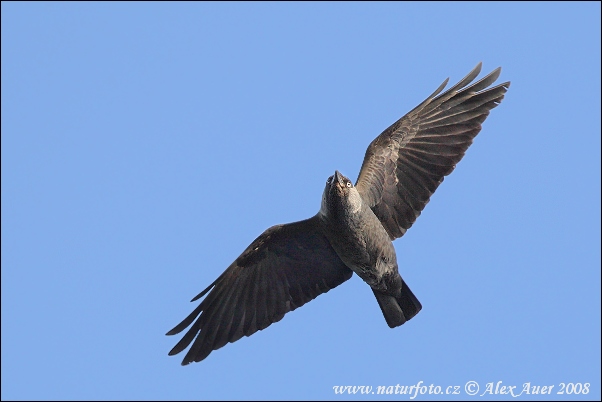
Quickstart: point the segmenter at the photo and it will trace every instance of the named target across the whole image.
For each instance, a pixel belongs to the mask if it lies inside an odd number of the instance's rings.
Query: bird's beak
[[[344,186],[343,177],[338,171],[339,170],[335,170],[334,179],[340,186]]]

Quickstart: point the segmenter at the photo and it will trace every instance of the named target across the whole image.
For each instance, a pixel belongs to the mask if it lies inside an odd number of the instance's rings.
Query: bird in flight
[[[465,78],[443,93],[448,78],[424,101],[376,137],[368,147],[356,184],[337,171],[327,179],[318,214],[306,220],[271,227],[254,240],[232,264],[212,283],[191,301],[204,298],[189,316],[166,334],[178,334],[192,324],[180,341],[174,346],[169,355],[178,354],[192,344],[181,365],[202,361],[213,351],[278,322],[288,313],[348,280],[354,272],[371,287],[388,325],[392,328],[402,325],[418,313],[423,307],[400,275],[392,240],[401,237],[412,225],[444,178],[451,173],[480,130],[491,109],[499,105],[509,87],[510,81],[491,87],[500,75],[500,67],[471,85],[482,69],[480,62]]]

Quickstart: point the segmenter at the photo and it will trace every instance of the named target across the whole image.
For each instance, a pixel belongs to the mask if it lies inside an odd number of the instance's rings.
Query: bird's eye
[[[352,187],[352,184],[349,180],[346,184],[347,187],[350,188]]]
[[[332,180],[332,177],[329,177],[327,180],[327,184],[330,184]]]

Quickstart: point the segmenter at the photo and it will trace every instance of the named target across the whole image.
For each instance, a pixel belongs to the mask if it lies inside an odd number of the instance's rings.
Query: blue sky
[[[420,395],[414,400],[466,398],[465,383],[475,380],[483,391],[488,384],[555,386],[549,396],[523,395],[518,399],[600,399],[600,72],[600,3],[26,3],[2,2],[2,261],[2,399],[344,399],[332,390],[339,385],[408,385],[461,386],[461,395]],[[454,84],[482,60],[484,74],[502,65],[501,81],[513,81],[504,101],[491,114],[463,160],[439,188],[414,226],[395,245],[402,274],[424,307],[411,322],[393,330],[387,326],[370,289],[357,277],[291,313],[270,328],[214,352],[204,362],[181,368],[181,356],[166,356],[178,338],[163,335],[197,306],[187,301],[208,285],[267,227],[310,217],[318,211],[325,179],[337,169],[355,180],[368,144],[384,129],[427,97],[447,76]],[[587,395],[557,394],[563,384],[590,383]],[[409,395],[371,395],[376,399],[410,399]],[[497,399],[502,397],[486,394],[472,399]]]

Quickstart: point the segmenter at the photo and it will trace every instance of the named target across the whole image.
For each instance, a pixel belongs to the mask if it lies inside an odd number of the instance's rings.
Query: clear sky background
[[[600,166],[600,3],[75,3],[2,3],[2,163],[2,399],[344,399],[332,390],[338,385],[415,385],[461,386],[460,395],[419,395],[416,399],[465,399],[464,384],[473,379],[484,390],[487,383],[555,385],[549,399],[600,399]],[[439,188],[412,229],[395,244],[402,274],[424,307],[410,323],[392,330],[387,326],[370,288],[357,277],[291,313],[265,330],[214,352],[204,362],[181,368],[182,355],[166,356],[179,338],[163,335],[198,305],[187,302],[210,283],[267,227],[310,217],[317,212],[325,181],[336,169],[356,180],[367,145],[384,129],[428,96],[447,77],[455,84],[482,60],[484,74],[502,65],[500,81],[513,81],[502,105],[494,109],[464,159]],[[589,383],[589,395],[558,395],[563,383]],[[377,399],[409,400],[409,395],[372,395]]]

